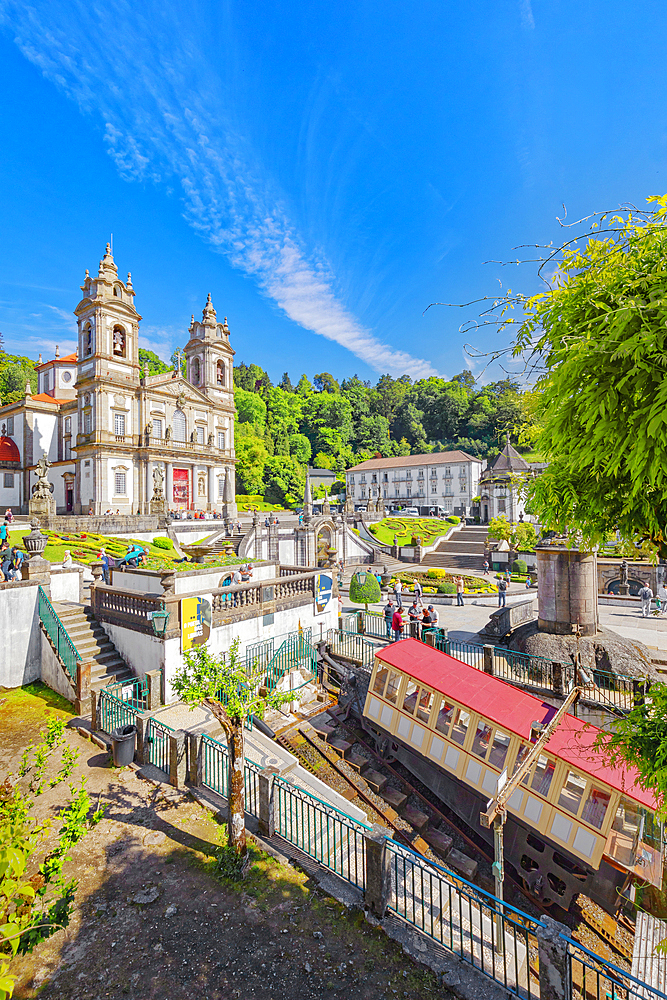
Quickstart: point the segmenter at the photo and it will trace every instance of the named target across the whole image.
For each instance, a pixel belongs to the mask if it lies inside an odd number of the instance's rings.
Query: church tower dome
[[[210,292],[208,294],[200,322],[192,318],[189,329],[189,339],[185,348],[188,381],[206,395],[233,403],[233,360],[234,352],[230,344],[230,333],[226,318],[224,323],[219,323]]]

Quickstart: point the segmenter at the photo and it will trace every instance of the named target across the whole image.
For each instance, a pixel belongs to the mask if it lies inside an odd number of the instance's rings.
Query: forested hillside
[[[302,493],[306,463],[342,473],[347,467],[379,454],[383,457],[449,450],[457,447],[479,457],[494,457],[507,430],[526,450],[532,446],[534,401],[532,392],[522,393],[518,384],[508,379],[479,387],[468,370],[449,380],[434,377],[414,382],[407,376],[397,379],[384,375],[373,385],[354,376],[339,383],[328,372],[315,375],[312,382],[303,374],[295,386],[286,372],[276,387],[261,366],[242,363],[234,369],[235,397],[238,414],[236,437],[238,493],[263,494],[270,500],[298,500]]]

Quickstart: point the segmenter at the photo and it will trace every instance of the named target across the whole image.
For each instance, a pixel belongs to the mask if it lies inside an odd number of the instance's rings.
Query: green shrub
[[[456,585],[450,582],[446,582],[438,587],[438,591],[448,595],[452,595],[456,593]]]
[[[349,592],[349,598],[353,603],[364,604],[367,611],[368,603],[375,603],[381,600],[381,589],[376,577],[373,573],[367,571],[365,582],[361,583],[356,572],[351,578]]]
[[[460,522],[460,517],[459,517],[455,515],[451,515],[447,516],[446,521],[451,524],[459,524]]]
[[[162,549],[171,549],[173,546],[172,540],[166,537],[158,537],[153,540],[152,544],[156,547]]]
[[[525,561],[521,559],[516,559],[513,565],[513,573],[523,575],[527,574],[527,565]]]

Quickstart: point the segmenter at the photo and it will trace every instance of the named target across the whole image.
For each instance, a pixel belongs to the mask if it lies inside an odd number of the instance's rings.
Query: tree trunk
[[[243,722],[238,722],[231,725],[228,738],[229,760],[228,783],[228,837],[229,843],[238,855],[243,856],[247,853],[245,821],[244,768],[245,764],[244,749]]]

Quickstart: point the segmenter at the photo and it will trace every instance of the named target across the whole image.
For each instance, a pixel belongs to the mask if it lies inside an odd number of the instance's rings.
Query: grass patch
[[[22,687],[8,689],[0,688],[3,708],[23,708],[42,713],[45,708],[55,710],[56,714],[71,716],[75,715],[73,705],[63,697],[41,682],[34,682]]]
[[[236,495],[237,510],[245,512],[256,510],[263,512],[287,512],[286,508],[280,504],[272,504],[266,501],[262,495]]]
[[[431,544],[436,538],[444,536],[454,525],[444,519],[409,517],[389,517],[373,523],[368,526],[370,532],[380,542],[390,545],[394,544],[394,538],[396,534],[399,545],[406,545],[415,544],[415,538],[420,537],[424,545]]]

